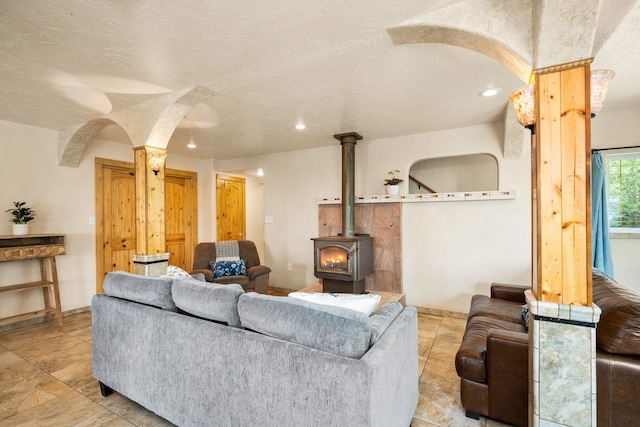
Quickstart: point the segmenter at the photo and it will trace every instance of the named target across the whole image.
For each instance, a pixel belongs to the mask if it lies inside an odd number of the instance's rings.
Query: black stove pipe
[[[362,140],[362,136],[355,132],[334,135],[334,138],[339,139],[342,147],[342,236],[351,237],[355,236],[355,180],[355,146],[358,140]]]

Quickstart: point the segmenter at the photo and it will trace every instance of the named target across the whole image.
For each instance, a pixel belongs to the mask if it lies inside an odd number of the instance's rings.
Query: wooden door
[[[109,272],[118,270],[134,272],[132,257],[136,250],[135,217],[135,173],[133,163],[108,160],[97,158],[95,163],[96,185],[96,293],[102,293],[104,276]],[[197,173],[167,169],[165,180],[165,192],[166,250],[170,255],[168,264],[178,266],[188,271],[192,268],[193,249],[197,242]]]
[[[166,250],[169,254],[169,264],[179,267],[187,271],[191,271],[193,264],[193,250],[197,241],[197,174],[167,169],[166,173],[165,184],[166,226],[165,230],[166,240]]]
[[[217,217],[217,240],[241,240],[246,239],[245,192],[245,179],[236,177],[217,174],[216,179]]]
[[[119,270],[133,272],[134,268],[132,258],[136,248],[135,207],[135,175],[132,163],[96,159],[96,266],[97,270],[96,279],[96,293],[103,293],[102,285],[104,277],[108,272]]]

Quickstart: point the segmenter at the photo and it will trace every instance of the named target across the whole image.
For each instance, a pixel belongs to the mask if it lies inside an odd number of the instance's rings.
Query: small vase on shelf
[[[386,185],[385,187],[387,196],[388,195],[398,195],[399,193],[399,185]]]
[[[388,172],[391,177],[384,180],[385,182],[385,189],[387,195],[399,195],[399,184],[404,181],[394,175],[400,171],[396,169]]]
[[[29,233],[29,224],[13,224],[13,235],[28,235]]]

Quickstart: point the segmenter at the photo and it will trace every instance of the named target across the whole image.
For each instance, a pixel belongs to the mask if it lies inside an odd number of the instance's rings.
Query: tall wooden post
[[[590,59],[533,71],[535,75],[535,107],[536,111],[535,136],[532,140],[532,159],[534,174],[532,184],[533,222],[533,287],[526,295],[530,313],[530,373],[530,425],[590,426],[596,423],[595,390],[595,327],[599,319],[600,310],[592,304],[591,269],[590,148]]]
[[[590,197],[590,137],[591,133],[590,102],[590,60],[542,69],[535,71],[537,113],[536,118],[536,133],[537,141],[534,154],[538,172],[534,188],[536,198],[537,262],[534,267],[537,280],[534,284],[534,292],[538,300],[566,304],[591,305],[591,220]]]
[[[144,146],[135,148],[136,202],[136,255],[134,255],[134,267],[136,273],[154,276],[165,274],[169,255],[166,251],[165,230],[165,171],[166,149]]]

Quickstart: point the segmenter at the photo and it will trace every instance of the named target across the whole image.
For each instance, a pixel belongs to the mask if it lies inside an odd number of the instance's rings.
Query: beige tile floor
[[[172,424],[117,393],[105,398],[101,396],[97,382],[91,375],[91,314],[86,312],[65,317],[63,326],[60,330],[52,323],[42,323],[0,332],[0,426],[171,426]],[[504,424],[482,418],[478,421],[466,418],[459,400],[459,380],[454,369],[454,357],[463,334],[466,320],[420,313],[418,318],[419,352],[419,403],[412,423],[412,427],[441,426],[503,426]]]

